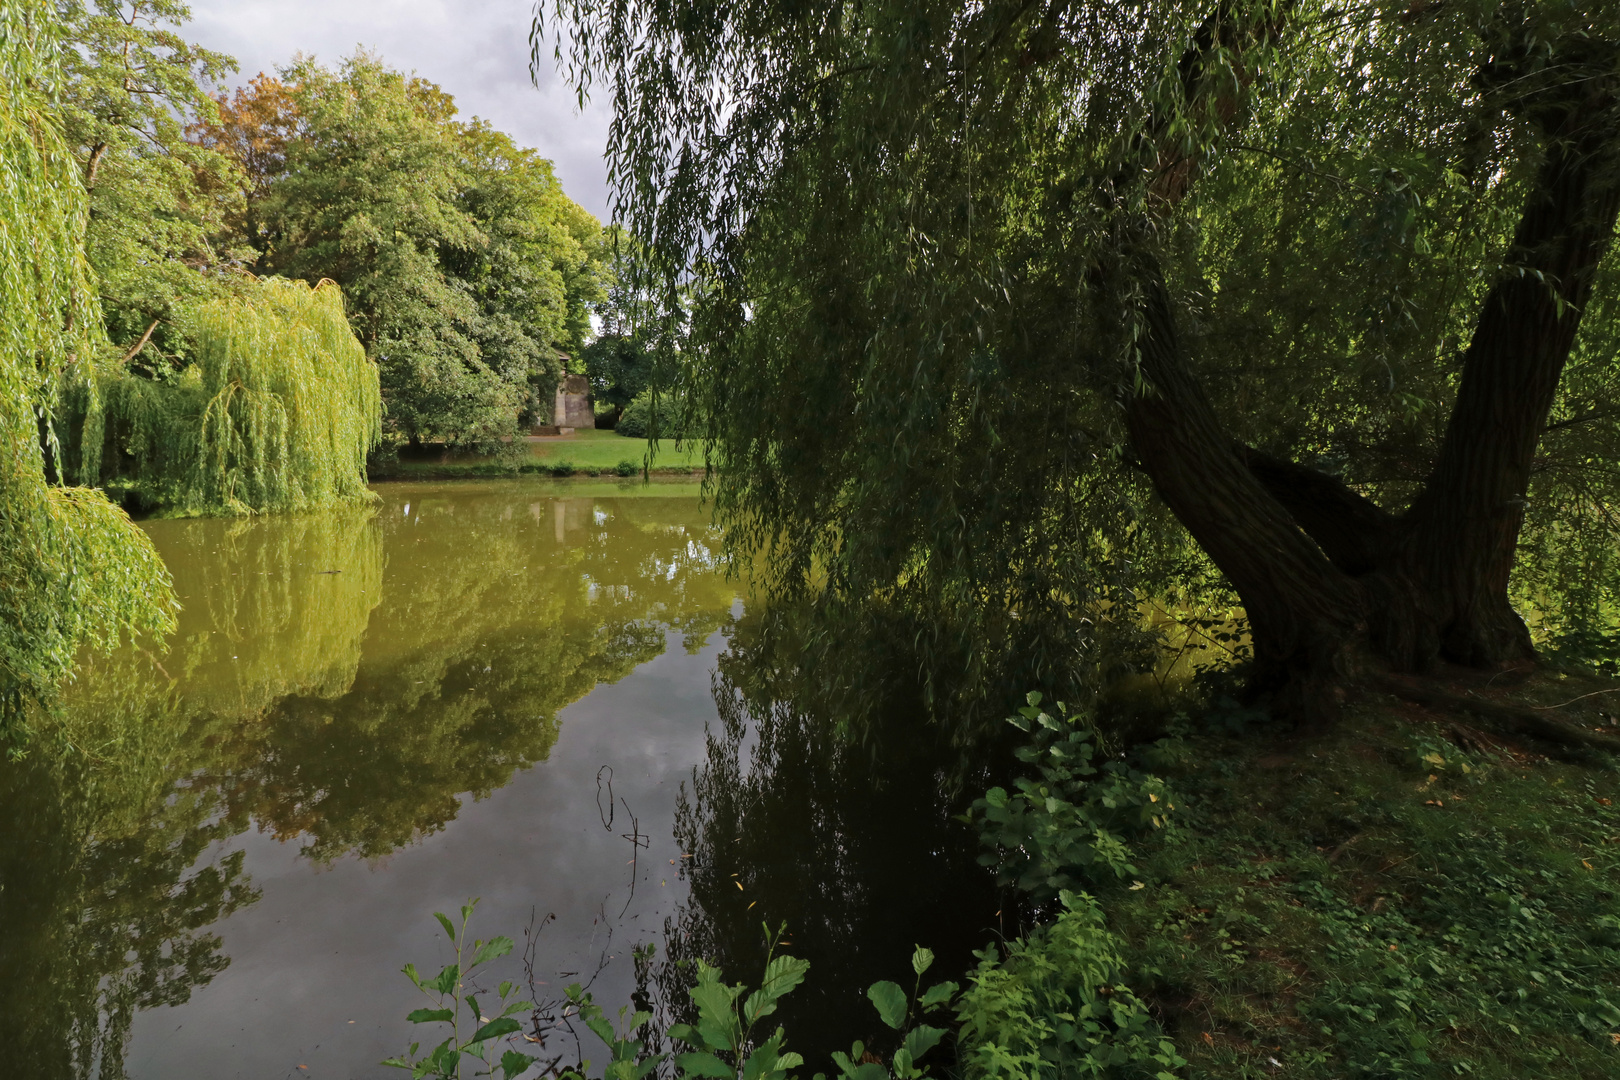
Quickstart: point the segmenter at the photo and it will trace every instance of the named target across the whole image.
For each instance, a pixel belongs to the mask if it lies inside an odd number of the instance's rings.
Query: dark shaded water
[[[638,989],[631,945],[656,942],[660,960],[641,973],[641,991],[679,1005],[684,977],[666,958],[701,955],[721,962],[731,979],[758,980],[762,922],[786,923],[792,951],[813,961],[810,981],[780,1013],[793,1045],[813,1057],[873,1032],[865,985],[904,974],[913,942],[939,947],[943,966],[961,967],[993,931],[997,899],[977,867],[934,739],[902,717],[886,727],[880,754],[853,751],[831,736],[832,717],[788,648],[773,644],[716,560],[717,538],[692,488],[555,485],[533,482],[385,485],[376,513],[149,524],[183,601],[179,631],[160,654],[136,650],[88,662],[26,759],[0,766],[0,1041],[11,1069],[34,1078],[368,1077],[395,1074],[375,1064],[410,1041],[403,1014],[424,1003],[398,970],[408,961],[433,968],[448,955],[429,915],[481,896],[473,932],[517,936],[538,919],[532,963],[540,996],[597,971],[596,996],[616,1008]],[[515,955],[493,977],[523,975]]]

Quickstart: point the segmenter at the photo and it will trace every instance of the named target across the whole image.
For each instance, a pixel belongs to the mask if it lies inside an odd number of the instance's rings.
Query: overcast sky
[[[300,50],[332,65],[361,44],[378,52],[391,66],[422,75],[454,96],[463,116],[478,115],[553,161],[566,193],[604,221],[607,207],[603,152],[609,110],[594,101],[581,114],[572,91],[554,72],[548,45],[538,90],[529,83],[528,36],[533,0],[191,0],[193,20],[181,33],[201,45],[236,57],[240,84],[260,71],[271,72]]]

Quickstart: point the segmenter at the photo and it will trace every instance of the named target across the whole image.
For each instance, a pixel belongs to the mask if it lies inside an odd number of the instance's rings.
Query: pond
[[[178,631],[166,644],[87,660],[23,760],[0,763],[0,1041],[12,1071],[38,1078],[372,1077],[399,1074],[377,1064],[412,1041],[405,1013],[426,1003],[399,971],[407,961],[435,971],[449,953],[431,915],[480,897],[471,932],[519,939],[492,975],[529,981],[541,1002],[586,979],[610,1012],[633,997],[677,1009],[690,976],[674,961],[700,955],[722,963],[730,980],[758,982],[765,924],[786,926],[789,951],[812,960],[811,978],[779,1015],[810,1064],[876,1027],[863,990],[874,979],[903,977],[913,943],[933,946],[956,972],[998,931],[999,900],[957,815],[972,789],[945,781],[951,767],[913,716],[879,756],[842,744],[811,677],[761,631],[764,613],[719,562],[719,537],[692,485],[564,484],[536,481],[381,484],[375,510],[294,517],[148,522],[182,601]],[[552,1030],[547,1052],[603,1058]],[[651,943],[656,958],[636,964],[632,947]]]

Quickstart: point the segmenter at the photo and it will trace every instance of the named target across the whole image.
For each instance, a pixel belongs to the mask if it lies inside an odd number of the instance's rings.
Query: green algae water
[[[41,721],[27,757],[0,765],[0,1039],[19,1074],[43,1078],[374,1077],[413,1037],[404,1015],[424,1003],[398,969],[444,962],[430,915],[481,896],[473,932],[518,937],[520,949],[495,976],[527,980],[542,1003],[570,982],[593,980],[598,1000],[617,1006],[638,991],[678,1002],[681,975],[668,958],[706,955],[753,979],[762,921],[786,922],[798,952],[816,964],[801,1000],[783,1014],[803,1043],[861,1038],[861,992],[872,979],[899,975],[913,943],[982,944],[997,905],[933,765],[908,750],[881,767],[836,745],[809,689],[783,695],[750,649],[760,616],[718,559],[719,537],[692,485],[508,482],[383,484],[374,511],[147,523],[183,605],[170,641],[82,662],[56,716]],[[636,965],[631,947],[658,944],[660,963]]]

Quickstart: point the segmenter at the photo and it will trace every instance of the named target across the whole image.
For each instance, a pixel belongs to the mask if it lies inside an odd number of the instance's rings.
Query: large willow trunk
[[[1510,269],[1487,294],[1465,360],[1456,402],[1434,471],[1412,506],[1399,517],[1386,512],[1330,476],[1232,444],[1187,364],[1164,285],[1150,266],[1141,273],[1145,294],[1141,368],[1144,388],[1127,403],[1127,425],[1137,455],[1170,507],[1239,591],[1253,632],[1258,688],[1282,693],[1284,708],[1309,716],[1332,712],[1335,688],[1367,666],[1419,672],[1442,660],[1484,668],[1530,661],[1535,657],[1526,626],[1509,602],[1508,585],[1524,513],[1532,460],[1620,209],[1620,77],[1611,61],[1606,78],[1585,81],[1557,103],[1535,102],[1547,149],[1506,261]]]

